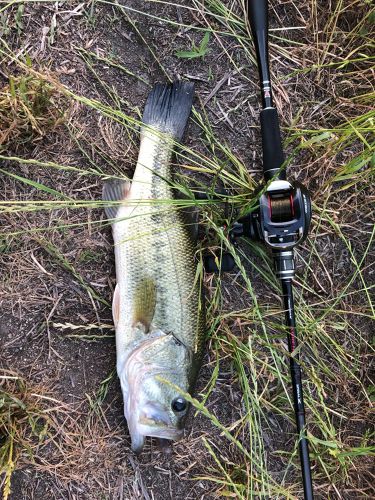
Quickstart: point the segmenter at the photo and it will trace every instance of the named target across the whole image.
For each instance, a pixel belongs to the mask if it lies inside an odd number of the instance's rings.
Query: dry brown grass
[[[72,485],[72,490],[83,491],[82,488],[108,490],[114,489],[114,479],[119,475],[126,479],[129,471],[123,461],[122,444],[119,432],[109,428],[104,415],[93,419],[88,418],[88,407],[85,403],[68,404],[53,398],[53,390],[41,385],[32,385],[14,373],[3,371],[0,376],[0,436],[1,448],[0,463],[3,476],[2,487],[4,498],[8,498],[12,489],[12,475],[15,470],[19,471],[31,468],[36,476],[42,478],[48,475],[54,478],[63,486]],[[124,481],[130,484],[129,479]]]
[[[21,149],[28,143],[40,140],[46,135],[51,133],[54,129],[62,123],[64,114],[62,110],[61,98],[55,88],[44,81],[32,76],[26,76],[9,76],[9,83],[0,90],[0,151],[12,150],[16,152]]]

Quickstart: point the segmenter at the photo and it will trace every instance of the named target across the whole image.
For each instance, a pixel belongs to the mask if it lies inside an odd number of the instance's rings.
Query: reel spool
[[[305,187],[297,183],[292,184],[287,181],[282,180],[278,180],[270,183],[266,192],[261,196],[259,211],[258,215],[254,214],[252,223],[256,225],[259,238],[265,242],[272,250],[285,251],[290,250],[304,241],[307,236],[311,220],[311,203],[309,194]]]
[[[294,202],[293,197],[291,194],[289,197],[277,198],[273,198],[269,195],[269,201],[270,217],[273,222],[280,223],[290,221],[294,216]]]

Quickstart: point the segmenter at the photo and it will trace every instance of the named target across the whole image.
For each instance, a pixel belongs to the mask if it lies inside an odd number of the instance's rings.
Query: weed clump
[[[19,76],[9,76],[9,83],[0,90],[0,152],[3,152],[11,148],[16,151],[22,145],[34,142],[38,140],[53,130],[62,122],[64,115],[60,105],[61,98],[55,88],[43,80],[30,75],[28,76],[23,75]]]
[[[20,452],[20,450],[26,450],[31,456],[32,450],[36,444],[40,443],[46,435],[48,427],[48,420],[38,400],[37,394],[32,393],[25,382],[18,376],[0,376],[0,488],[2,488],[3,498],[6,500],[11,492],[11,477],[16,467]]]
[[[111,431],[99,420],[87,417],[89,409],[81,406],[80,411],[73,405],[67,404],[51,396],[51,387],[32,383],[8,370],[0,370],[0,500],[6,500],[15,494],[17,478],[13,476],[14,472],[26,466],[25,474],[45,474],[59,479],[63,485],[75,483],[92,487],[96,480],[108,481],[108,468],[115,470],[123,469],[122,441],[117,430]],[[102,383],[95,398],[89,398],[90,415],[96,414],[105,397],[109,383],[113,376],[112,372]],[[32,472],[26,469],[28,465],[32,466]]]

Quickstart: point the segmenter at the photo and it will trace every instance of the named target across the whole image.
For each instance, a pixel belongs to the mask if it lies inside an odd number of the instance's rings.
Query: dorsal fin
[[[126,199],[129,194],[131,185],[130,181],[114,180],[104,182],[102,197],[103,201],[107,201],[112,202],[112,204],[104,207],[106,215],[108,219],[116,219],[120,203],[114,205],[113,202],[119,202]]]
[[[156,288],[155,284],[153,280],[149,278],[145,278],[139,282],[136,288],[134,300],[133,323],[134,326],[139,323],[143,325],[146,333],[148,332],[155,312],[156,302]]]

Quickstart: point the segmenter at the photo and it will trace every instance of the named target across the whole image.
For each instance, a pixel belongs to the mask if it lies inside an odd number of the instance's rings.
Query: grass
[[[207,31],[198,47],[193,43],[191,50],[185,51],[184,50],[176,51],[175,55],[179,58],[186,59],[204,58],[205,56],[209,51],[208,45],[209,43],[210,33]]]
[[[44,396],[41,394],[35,394],[23,379],[11,373],[0,375],[0,441],[1,445],[0,460],[0,471],[3,476],[3,498],[6,500],[9,496],[11,492],[11,480],[13,472],[17,468],[19,459],[22,454],[32,456],[39,444],[43,442],[47,437],[50,431],[50,420],[43,403]]]
[[[110,450],[102,444],[113,440],[115,433],[106,427],[98,426],[98,421],[101,417],[100,412],[94,422],[86,416],[95,411],[106,392],[112,373],[101,384],[97,394],[89,400],[88,408],[83,415],[79,409],[52,398],[49,388],[39,385],[33,386],[16,374],[2,370],[0,377],[0,431],[1,440],[0,469],[2,476],[2,497],[5,499],[15,497],[14,474],[26,466],[32,468],[34,477],[57,476],[62,483],[72,481],[90,482],[90,474],[96,468],[97,481],[103,484],[107,481],[103,473],[103,464],[110,463],[115,468],[119,461],[119,454],[116,445]],[[43,485],[38,494],[42,494]]]
[[[45,80],[41,80],[30,75],[24,75],[20,76],[10,76],[8,84],[0,90],[0,129],[1,133],[0,138],[0,152],[12,147],[16,150],[26,144],[42,138],[45,135],[50,132],[62,122],[64,114],[61,108],[61,103],[56,102],[58,93],[52,86],[47,84]]]
[[[261,177],[258,120],[258,95],[254,53],[243,18],[241,2],[195,1],[173,10],[178,4],[154,0],[145,8],[132,8],[107,1],[92,2],[80,22],[84,30],[100,30],[100,13],[109,15],[112,28],[122,22],[144,54],[135,65],[128,52],[110,52],[100,37],[96,49],[75,39],[72,49],[87,79],[86,83],[68,82],[14,50],[14,41],[21,37],[32,2],[2,8],[2,16],[12,20],[0,49],[13,74],[0,97],[3,173],[8,195],[0,202],[4,241],[14,238],[18,245],[2,245],[1,255],[10,271],[2,286],[18,289],[17,276],[24,287],[33,275],[25,263],[31,251],[45,271],[57,277],[62,269],[72,288],[62,293],[66,297],[77,287],[85,296],[73,319],[69,314],[48,321],[66,345],[101,345],[110,338],[108,270],[94,246],[100,243],[109,254],[108,223],[103,220],[99,195],[104,179],[130,176],[136,158],[141,100],[127,89],[141,85],[143,100],[153,79],[145,68],[152,66],[159,76],[173,79],[176,72],[200,77],[188,146],[178,150],[175,189],[188,195],[176,206],[199,205],[203,237],[198,252],[231,250],[238,268],[228,276],[206,276],[208,332],[208,373],[204,370],[197,395],[191,399],[199,426],[191,438],[175,446],[177,471],[195,481],[186,492],[200,482],[207,494],[233,498],[301,498],[301,489],[285,330],[282,325],[280,292],[268,253],[256,243],[243,240],[235,250],[228,241],[225,227],[254,207]],[[328,498],[372,497],[371,467],[374,451],[370,420],[374,388],[370,373],[373,346],[369,336],[374,313],[372,276],[374,145],[373,43],[370,29],[375,10],[367,3],[350,0],[332,3],[328,17],[326,3],[319,2],[273,5],[271,13],[270,48],[274,88],[288,156],[288,175],[305,183],[313,195],[314,215],[309,238],[298,251],[295,293],[315,493]],[[10,496],[12,475],[30,455],[35,468],[40,452],[36,442],[47,433],[49,411],[33,402],[28,385],[15,375],[0,386],[2,446],[0,456],[4,497]],[[55,462],[50,454],[43,455],[44,472],[55,466],[54,476],[67,482],[71,464],[80,463],[75,478],[91,493],[93,486],[83,466],[85,445],[96,432],[102,437],[101,460],[110,449],[115,457],[106,470],[110,476],[119,460],[128,457],[128,449],[117,450],[110,428],[122,444],[125,439],[111,417],[110,391],[114,388],[112,366],[106,366],[92,391],[80,392],[84,415],[75,428],[76,455],[67,444]],[[192,200],[192,176],[199,189],[212,192],[219,186],[231,191],[222,203]],[[35,303],[25,301],[40,314],[46,290],[53,288],[46,273]],[[63,25],[63,13],[57,15],[51,43],[58,43],[69,24]],[[162,45],[163,35],[151,37],[143,24],[170,34],[170,47]],[[42,142],[53,136],[59,154],[51,157]],[[102,495],[111,493],[111,481],[100,478]],[[142,461],[138,470],[131,472],[141,486]],[[67,421],[56,416],[59,428],[67,432]],[[62,121],[67,102],[72,111],[69,120]],[[223,82],[211,96],[214,76]],[[26,216],[27,226],[20,228],[19,222]]]

